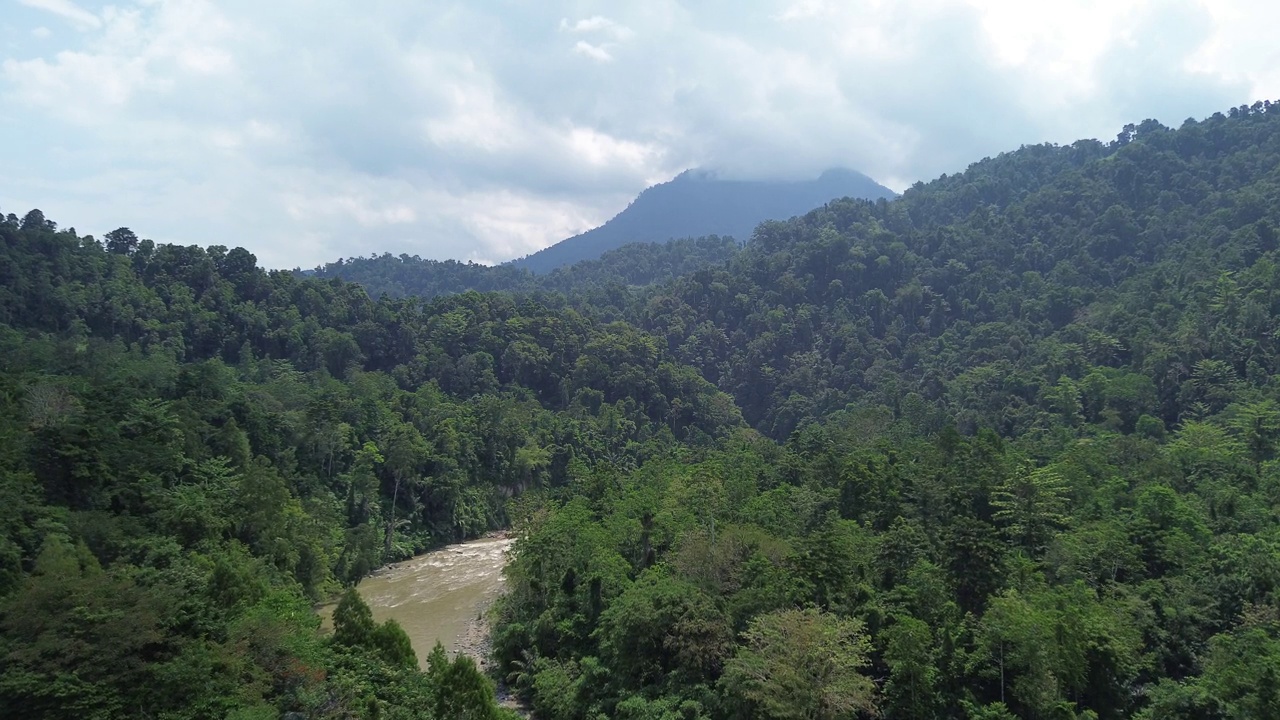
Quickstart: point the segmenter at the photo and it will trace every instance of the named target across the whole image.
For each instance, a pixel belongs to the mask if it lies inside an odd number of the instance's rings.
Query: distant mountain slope
[[[733,237],[741,242],[747,240],[756,226],[766,220],[788,218],[805,213],[833,199],[847,197],[874,199],[894,197],[893,191],[852,170],[827,170],[816,180],[795,182],[722,180],[704,171],[686,171],[671,181],[648,188],[627,208],[605,224],[511,263],[537,273],[548,272],[556,268],[599,257],[606,252],[634,242],[662,242],[675,238],[716,235]]]
[[[1226,401],[1214,388],[1251,388],[1259,394],[1280,368],[1280,105],[1260,103],[1170,129],[1153,120],[1126,127],[1112,143],[1084,139],[1067,146],[1031,145],[974,164],[964,172],[913,186],[892,202],[838,201],[786,222],[763,223],[742,251],[723,267],[679,278],[666,288],[656,288],[632,317],[643,329],[668,339],[668,349],[736,399],[746,420],[761,432],[783,439],[807,421],[861,403],[906,412],[904,402],[969,434],[985,427],[1016,437],[1042,432],[1064,413],[1051,397],[1065,376],[1082,414],[1130,433],[1144,414],[1158,431],[1225,410]]]
[[[299,274],[305,277],[325,279],[338,278],[361,285],[373,299],[382,296],[401,297],[416,296],[425,298],[462,293],[467,291],[533,293],[544,291],[568,293],[613,284],[627,286],[646,286],[669,281],[677,277],[724,264],[741,250],[736,241],[729,237],[710,236],[697,238],[684,238],[666,243],[632,243],[605,253],[597,259],[586,260],[539,275],[533,275],[527,269],[506,265],[492,267],[469,263],[423,259],[417,256],[383,254],[366,258],[342,259]]]
[[[360,284],[373,299],[381,296],[400,297],[416,296],[425,298],[462,293],[471,290],[482,292],[527,292],[535,289],[534,279],[528,271],[510,266],[489,266],[452,260],[438,261],[405,254],[395,256],[389,253],[378,255],[340,259],[300,274],[323,279],[340,278],[345,281]]]

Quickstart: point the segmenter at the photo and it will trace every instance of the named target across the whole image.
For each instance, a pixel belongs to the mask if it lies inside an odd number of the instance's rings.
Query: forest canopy
[[[501,717],[488,680],[466,661],[414,657],[399,627],[374,623],[355,593],[344,593],[333,635],[320,636],[311,603],[337,595],[379,565],[504,526],[519,535],[493,637],[497,676],[544,718],[1263,718],[1280,716],[1280,339],[1280,111],[1263,102],[1170,129],[1152,121],[1126,127],[1114,141],[1022,147],[881,201],[835,200],[798,219],[761,224],[744,246],[717,237],[636,248],[545,276],[384,256],[309,275],[261,269],[248,250],[154,244],[124,227],[97,238],[60,228],[37,210],[0,221],[0,715],[19,717]],[[362,272],[361,285],[327,275]]]

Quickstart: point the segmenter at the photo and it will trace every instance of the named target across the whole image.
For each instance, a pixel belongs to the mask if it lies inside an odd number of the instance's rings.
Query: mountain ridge
[[[540,274],[581,261],[598,258],[606,252],[634,242],[660,243],[683,237],[728,236],[744,243],[758,224],[766,220],[782,220],[805,213],[831,200],[846,197],[875,200],[893,198],[897,194],[861,173],[846,168],[831,168],[811,180],[794,181],[721,179],[715,171],[702,169],[686,170],[671,180],[645,189],[624,209],[604,224],[506,264]]]
[[[1279,718],[1280,610],[1280,106],[1261,102],[1168,129],[1153,120],[1126,127],[1115,140],[1023,146],[908,190],[893,202],[838,199],[796,218],[761,223],[743,246],[721,238],[638,246],[548,276],[530,291],[442,292],[432,299],[371,295],[357,283],[262,269],[244,248],[157,245],[121,227],[100,239],[61,229],[38,210],[0,220],[0,647],[0,717],[192,717],[509,718],[470,661],[450,668],[442,647],[421,674],[402,628],[374,623],[353,593],[334,612],[334,633],[322,637],[310,607],[384,563],[498,527],[520,528],[505,595],[491,612],[493,672],[541,718],[830,717],[828,700],[883,717],[1120,719]],[[836,671],[830,694],[808,693]]]

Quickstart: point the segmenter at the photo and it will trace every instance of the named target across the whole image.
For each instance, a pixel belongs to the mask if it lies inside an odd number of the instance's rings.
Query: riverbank
[[[498,596],[484,598],[475,608],[475,617],[467,623],[466,629],[458,638],[450,650],[456,655],[465,655],[471,658],[482,671],[488,674],[491,666],[492,632],[490,612]],[[504,567],[505,565],[505,556],[513,537],[507,529],[487,532],[480,540],[487,541],[504,541],[509,545],[504,551]]]
[[[479,539],[435,549],[411,559],[387,565],[368,575],[356,587],[377,622],[394,619],[403,627],[422,665],[438,641],[451,656],[466,655],[487,675],[492,671],[490,653],[492,646],[489,612],[504,590],[503,572],[515,536],[505,531],[494,531]],[[502,684],[498,682],[497,695],[500,704],[527,718],[528,711],[517,704]],[[335,603],[316,608],[328,628]]]
[[[454,654],[470,656],[478,667],[487,672],[491,663],[490,656],[492,647],[491,624],[488,616],[496,597],[476,607],[477,616],[468,623],[464,632],[458,638],[451,649]]]
[[[507,533],[491,533],[484,538],[437,549],[411,559],[388,565],[363,579],[356,587],[377,622],[395,619],[404,629],[420,662],[424,662],[438,641],[451,654],[465,653],[483,667],[488,665],[489,634],[484,615],[504,590],[502,571],[513,539]],[[327,622],[333,606],[318,609]]]
[[[492,628],[490,612],[499,596],[488,597],[476,606],[474,617],[467,623],[466,628],[449,649],[455,655],[464,655],[470,657],[481,671],[487,675],[492,675],[493,665],[491,657],[492,643]],[[512,695],[502,680],[498,679],[495,689],[498,702],[501,706],[514,711],[522,717],[531,717],[530,710]],[[484,540],[498,540],[510,542],[513,537],[506,531],[496,531],[485,535]]]

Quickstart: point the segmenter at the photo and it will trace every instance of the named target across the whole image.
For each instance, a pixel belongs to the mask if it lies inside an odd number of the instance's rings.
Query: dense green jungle
[[[1280,104],[1262,103],[1169,128],[1151,120],[1124,128],[1115,141],[1022,147],[880,201],[838,200],[786,222],[763,223],[745,243],[719,237],[628,247],[547,275],[386,255],[337,263],[310,273],[260,269],[247,250],[156,244],[123,227],[98,238],[63,229],[36,210],[0,221],[0,710],[2,718],[505,718],[492,693],[499,681],[546,720],[637,720],[885,718],[1235,720],[1280,718]],[[437,649],[422,671],[401,627],[377,623],[350,585],[383,564],[502,527],[517,535],[505,596],[493,611],[494,677]],[[332,633],[321,635],[313,604],[341,595]]]

